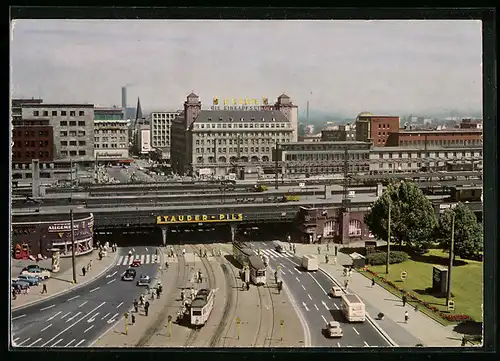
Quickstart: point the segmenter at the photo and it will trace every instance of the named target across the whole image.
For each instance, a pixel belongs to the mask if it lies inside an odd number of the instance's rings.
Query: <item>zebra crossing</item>
[[[134,259],[139,259],[141,262],[141,264],[147,264],[158,263],[159,261],[159,257],[158,260],[156,254],[143,254],[141,255],[136,255],[135,258],[129,258],[128,256],[120,256],[116,264],[116,266],[127,266],[131,264],[133,260]]]
[[[294,255],[290,253],[285,251],[285,252],[280,253],[274,250],[270,249],[261,249],[260,252],[265,255],[269,257],[270,259],[287,258],[293,257]]]

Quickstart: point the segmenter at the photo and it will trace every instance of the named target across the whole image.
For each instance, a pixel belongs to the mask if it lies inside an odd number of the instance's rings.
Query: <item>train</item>
[[[242,266],[244,270],[249,268],[250,276],[250,280],[256,285],[265,285],[267,282],[267,268],[262,259],[254,250],[243,243],[233,242],[233,256],[236,261]]]
[[[451,187],[451,193],[450,200],[454,202],[483,202],[483,191],[482,186],[457,186],[455,187]]]
[[[194,299],[191,303],[190,308],[190,321],[191,325],[197,327],[201,327],[205,325],[213,309],[215,296],[214,290],[204,289],[200,289],[197,293]]]

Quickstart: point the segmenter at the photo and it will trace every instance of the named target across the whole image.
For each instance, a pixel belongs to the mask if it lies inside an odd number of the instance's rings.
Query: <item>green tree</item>
[[[365,222],[373,235],[378,238],[383,240],[387,240],[388,234],[388,224],[389,204],[391,204],[391,238],[397,241],[401,247],[404,243],[415,248],[426,248],[428,244],[432,241],[437,222],[432,202],[424,195],[418,186],[411,182],[402,182],[388,185],[384,193],[373,205],[370,211],[365,214]]]
[[[448,209],[441,215],[437,231],[441,246],[443,250],[449,250],[451,242],[452,222],[453,215],[455,215],[454,254],[464,258],[469,258],[476,255],[483,250],[483,229],[481,224],[477,222],[475,214],[464,203],[458,203],[453,209]]]

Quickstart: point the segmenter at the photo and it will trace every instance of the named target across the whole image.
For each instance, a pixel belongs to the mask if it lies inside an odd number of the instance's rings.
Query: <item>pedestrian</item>
[[[144,307],[145,316],[148,316],[148,312],[150,305],[148,301],[146,301]]]
[[[207,251],[205,248],[204,253],[204,258],[207,258]]]
[[[184,301],[184,290],[181,290],[180,297],[181,297],[181,301]]]
[[[347,289],[348,287],[349,281],[347,278],[344,282],[344,288]]]
[[[275,283],[278,283],[277,277],[278,279],[278,274],[276,270],[274,275],[275,279]]]
[[[293,251],[295,255],[296,253],[296,248],[295,243],[293,246]]]
[[[151,299],[154,300],[155,299],[155,295],[156,293],[155,289],[151,289]]]
[[[278,292],[280,295],[282,288],[282,281],[278,282]]]
[[[343,272],[343,276],[346,277],[347,275],[347,268],[344,267]]]
[[[139,300],[139,305],[142,305],[140,306],[144,305],[144,296],[145,295],[141,294]]]
[[[249,291],[250,289],[250,284],[247,280],[246,285],[246,290]]]
[[[156,290],[156,293],[157,299],[160,299],[160,296],[161,292],[159,286]]]
[[[337,257],[334,257],[333,260],[333,264],[336,265],[337,263]]]
[[[330,250],[330,245],[331,244],[327,243],[326,248],[327,252],[331,251]]]
[[[137,299],[134,299],[133,304],[135,313],[138,313],[138,303]]]
[[[407,298],[406,295],[403,295],[402,298],[403,307],[405,307],[407,302]]]
[[[461,346],[463,347],[466,346],[466,339],[464,335],[462,338]]]
[[[47,293],[47,287],[46,283],[43,283],[42,286],[42,292],[41,292],[42,294]]]
[[[82,275],[85,276],[86,272],[86,267],[82,267]]]
[[[184,256],[186,252],[186,251],[183,247],[182,252],[183,257]]]
[[[338,248],[336,245],[334,249],[335,255],[336,257],[338,254]]]
[[[28,284],[25,289],[25,293],[26,295],[29,294],[30,288],[30,287]]]
[[[160,281],[158,284],[158,289],[160,292],[161,294],[162,290],[162,285]]]
[[[320,246],[317,247],[318,255],[321,254],[321,250]]]
[[[375,279],[373,276],[371,286],[374,287],[375,285]]]
[[[13,300],[16,300],[17,298],[17,293],[15,289],[13,287],[12,292],[12,296]]]
[[[329,262],[329,258],[327,254],[325,256],[325,263],[328,264]]]
[[[405,311],[404,318],[405,319],[405,323],[408,323],[409,317],[408,311]]]

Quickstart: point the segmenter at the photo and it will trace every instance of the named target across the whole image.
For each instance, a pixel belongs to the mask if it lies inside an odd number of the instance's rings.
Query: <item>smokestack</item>
[[[122,106],[125,118],[126,113],[127,101],[127,89],[125,85],[123,88],[122,86]]]
[[[307,101],[306,114],[307,121],[309,121],[309,101]]]

